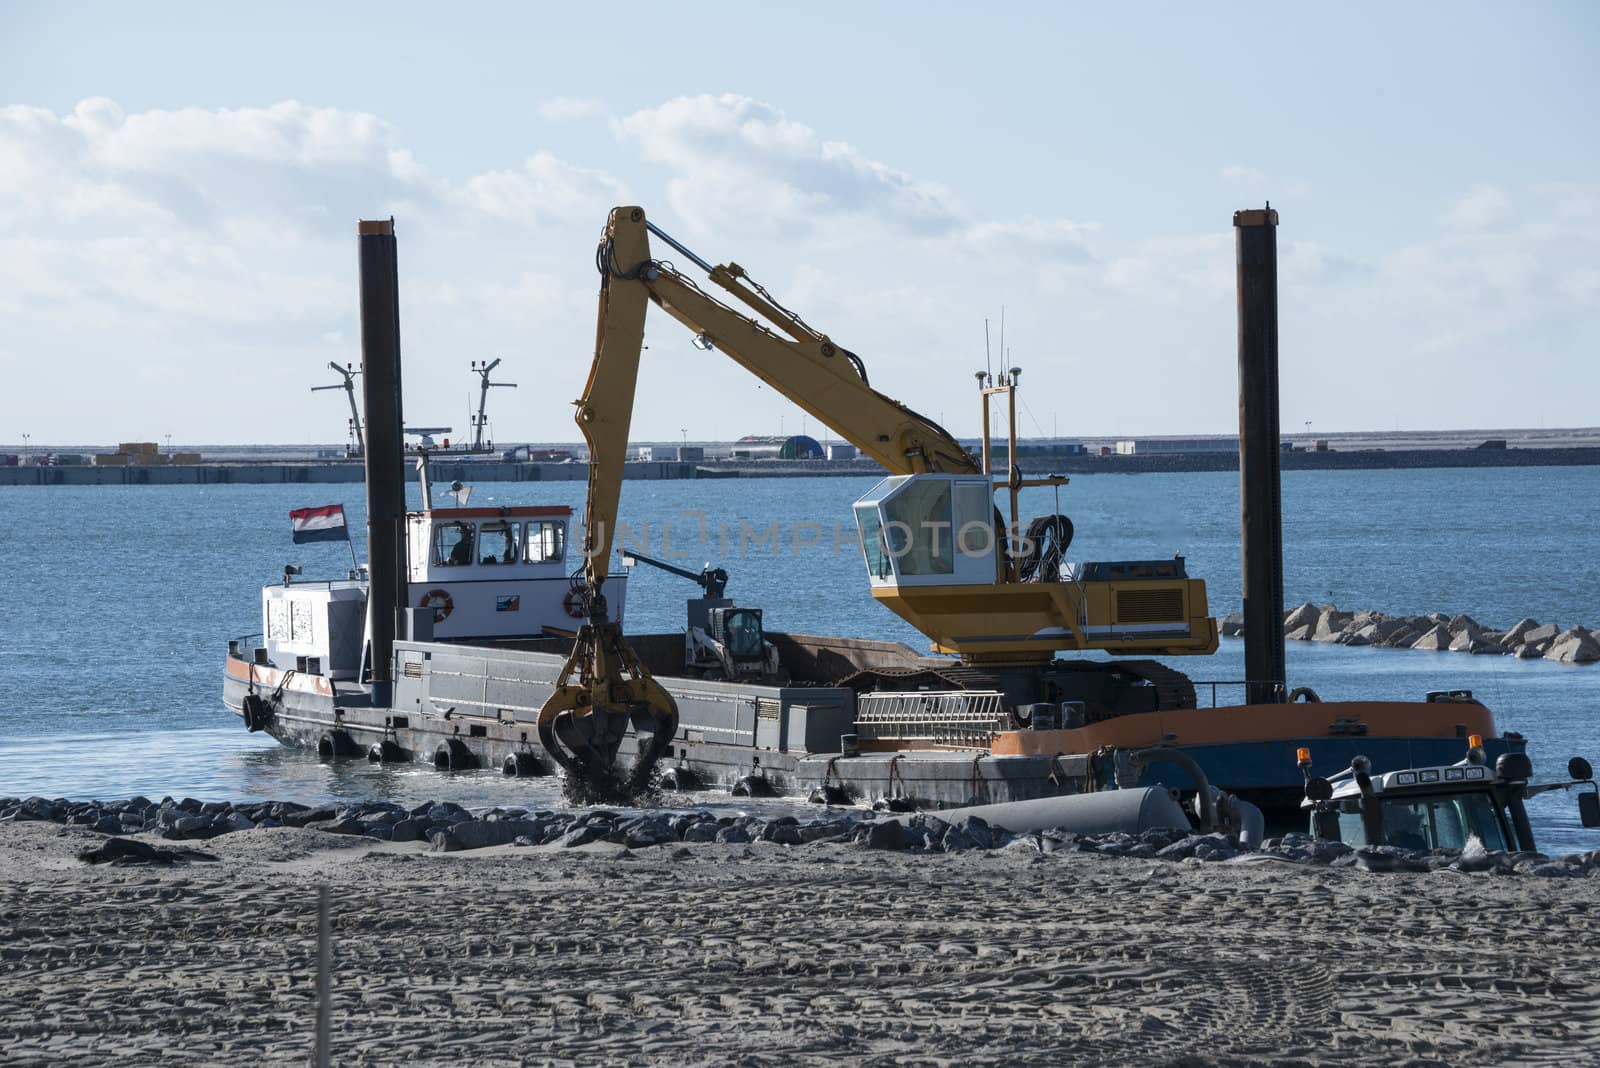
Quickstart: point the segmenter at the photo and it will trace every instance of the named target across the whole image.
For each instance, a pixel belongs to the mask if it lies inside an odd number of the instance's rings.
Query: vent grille
[[[419,679],[422,677],[422,666],[420,662],[416,661],[405,661],[403,665],[403,671],[404,677]]]
[[[757,703],[758,718],[765,720],[771,720],[775,721],[781,719],[781,703],[778,699],[768,698],[758,698]]]
[[[1118,590],[1116,596],[1116,614],[1118,623],[1127,624],[1170,622],[1180,622],[1184,619],[1183,610],[1183,591],[1178,588],[1163,589],[1128,589]]]

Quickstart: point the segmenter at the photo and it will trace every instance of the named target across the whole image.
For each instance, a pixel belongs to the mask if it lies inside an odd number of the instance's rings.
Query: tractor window
[[[886,514],[885,532],[891,553],[897,561],[900,574],[910,576],[921,575],[952,574],[954,570],[951,483],[945,479],[931,479],[910,484],[884,503],[883,510]]]
[[[474,525],[466,522],[439,523],[434,529],[434,557],[433,562],[435,566],[459,566],[473,563]]]
[[[504,521],[484,522],[479,529],[479,546],[480,564],[511,564],[517,561],[517,539],[518,525]]]
[[[540,521],[527,523],[527,535],[525,543],[525,560],[530,563],[560,562],[564,557],[565,539],[565,523],[560,521]]]
[[[1502,850],[1506,848],[1499,820],[1489,795],[1480,791],[1450,796],[1418,797],[1383,802],[1384,839],[1389,844],[1406,848],[1425,850],[1437,848],[1462,849],[1469,837],[1478,837],[1485,849]]]

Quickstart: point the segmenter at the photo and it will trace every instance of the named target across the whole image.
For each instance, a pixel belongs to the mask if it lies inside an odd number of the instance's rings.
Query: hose
[[[1163,762],[1172,763],[1188,771],[1197,784],[1200,807],[1200,833],[1210,833],[1216,829],[1216,809],[1209,782],[1204,772],[1193,758],[1181,750],[1165,747],[1155,747],[1136,751],[1132,757],[1134,768],[1141,772],[1148,764]]]

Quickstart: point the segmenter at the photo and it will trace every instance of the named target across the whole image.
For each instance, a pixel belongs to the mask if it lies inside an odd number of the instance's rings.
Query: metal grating
[[[962,747],[987,749],[994,734],[1011,728],[1010,716],[999,691],[917,691],[860,694],[857,699],[856,733],[862,741],[922,741]]]
[[[1162,589],[1119,589],[1116,593],[1116,622],[1124,624],[1171,622],[1183,620],[1183,591],[1178,588]]]

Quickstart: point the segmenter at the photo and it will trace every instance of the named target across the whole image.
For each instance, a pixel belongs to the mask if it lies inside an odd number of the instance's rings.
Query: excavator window
[[[952,485],[946,478],[915,482],[884,502],[883,509],[887,520],[884,525],[891,554],[896,559],[900,574],[910,576],[954,574],[954,530],[951,496]]]

